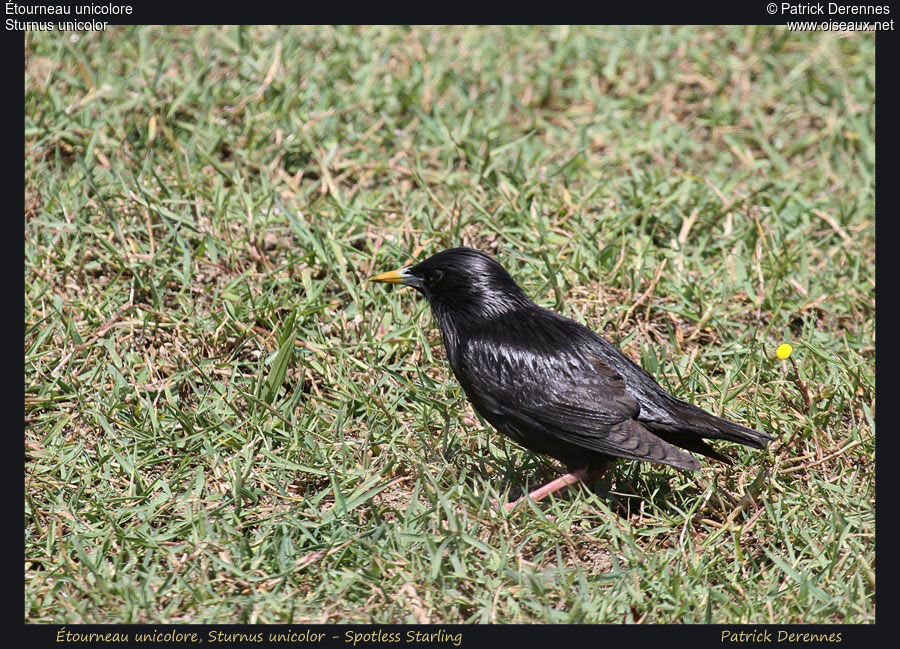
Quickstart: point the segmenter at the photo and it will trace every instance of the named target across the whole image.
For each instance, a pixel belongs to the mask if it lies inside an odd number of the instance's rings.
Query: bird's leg
[[[506,510],[511,510],[527,498],[531,498],[535,502],[539,501],[553,493],[565,487],[578,482],[584,482],[588,483],[600,478],[607,468],[607,464],[603,464],[602,466],[593,468],[586,467],[564,475],[552,481],[511,503],[506,503]]]

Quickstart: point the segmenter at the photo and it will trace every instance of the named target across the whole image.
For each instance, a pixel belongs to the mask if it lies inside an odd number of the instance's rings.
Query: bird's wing
[[[690,469],[699,468],[699,463],[692,456],[659,438],[644,427],[637,419],[640,409],[638,402],[628,390],[622,377],[611,367],[596,356],[574,358],[564,355],[520,350],[497,344],[485,345],[476,343],[467,345],[461,353],[467,379],[483,406],[499,415],[515,428],[536,431],[584,449],[624,458],[659,462]]]

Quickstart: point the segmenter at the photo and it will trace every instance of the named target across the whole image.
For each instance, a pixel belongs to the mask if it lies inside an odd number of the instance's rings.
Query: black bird
[[[452,248],[436,254],[418,264],[372,277],[371,281],[410,285],[427,298],[443,339],[450,366],[476,411],[497,429],[526,448],[552,457],[565,464],[570,473],[529,494],[536,501],[571,483],[598,478],[612,458],[650,461],[692,471],[701,467],[690,451],[730,464],[730,460],[709,446],[703,439],[726,440],[762,449],[772,438],[767,434],[730,422],[670,395],[648,374],[604,338],[582,325],[533,303],[500,264],[484,252],[468,248]]]

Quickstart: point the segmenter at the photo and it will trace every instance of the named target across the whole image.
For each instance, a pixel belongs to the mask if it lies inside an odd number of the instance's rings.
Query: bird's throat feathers
[[[527,318],[530,310],[537,307],[519,290],[500,293],[494,291],[468,296],[464,299],[458,299],[453,295],[429,296],[429,301],[435,321],[441,332],[449,355],[453,357],[459,341],[473,332],[487,328],[496,320],[520,317]]]

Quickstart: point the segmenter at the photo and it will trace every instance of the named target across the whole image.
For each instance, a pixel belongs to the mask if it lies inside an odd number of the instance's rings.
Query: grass
[[[780,27],[698,28],[186,28],[162,26],[75,35],[28,33],[25,45],[25,615],[28,622],[587,622],[874,623],[874,37],[865,33],[794,34]],[[507,514],[492,506],[557,475],[558,466],[511,443],[477,419],[452,376],[427,308],[413,293],[366,284],[364,277],[459,243],[492,251],[534,299],[607,335],[679,397],[778,436],[766,453],[726,444],[735,466],[708,463],[693,475],[660,466],[620,462],[594,491],[578,485],[554,499]],[[793,344],[795,366],[773,356],[782,341]]]

